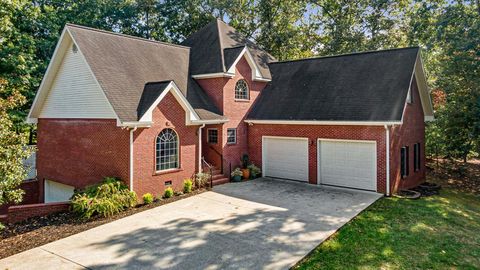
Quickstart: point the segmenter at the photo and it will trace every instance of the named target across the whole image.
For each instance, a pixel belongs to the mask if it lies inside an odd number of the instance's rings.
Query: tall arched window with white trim
[[[238,80],[235,87],[235,99],[249,100],[249,90],[247,82],[243,79]]]
[[[168,128],[161,131],[157,137],[156,142],[156,170],[160,171],[179,168],[179,145],[178,136],[174,130]]]

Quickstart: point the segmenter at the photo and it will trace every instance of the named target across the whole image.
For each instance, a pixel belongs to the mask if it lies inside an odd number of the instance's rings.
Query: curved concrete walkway
[[[7,258],[0,261],[0,269],[147,269],[151,268],[162,269],[284,269],[289,268],[348,221],[379,198],[380,194],[341,190],[326,189],[302,183],[267,179],[258,179],[253,181],[227,184],[215,187],[212,191],[139,213],[42,246]]]

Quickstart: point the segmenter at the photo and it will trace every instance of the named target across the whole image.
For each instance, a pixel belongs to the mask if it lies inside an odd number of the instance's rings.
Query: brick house
[[[433,120],[433,112],[418,47],[287,61],[276,61],[273,57],[225,23],[217,20],[209,24],[178,45],[168,44],[70,24],[65,27],[28,116],[28,121],[37,124],[38,132],[37,175],[43,200],[49,202],[66,200],[75,189],[98,182],[105,176],[121,177],[139,196],[147,192],[159,195],[168,185],[181,190],[183,180],[202,170],[208,164],[216,167],[215,184],[227,182],[230,169],[239,166],[241,156],[247,153],[255,164],[262,168],[262,176],[289,179],[317,184],[373,191],[386,194],[417,185],[425,176],[424,135],[425,121]]]

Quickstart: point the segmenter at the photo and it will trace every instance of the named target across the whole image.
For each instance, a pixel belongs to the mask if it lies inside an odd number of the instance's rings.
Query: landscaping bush
[[[1,232],[4,228],[5,230],[5,227],[1,222],[0,225],[0,230]]]
[[[78,192],[72,197],[72,208],[73,212],[87,219],[97,215],[105,217],[111,216],[120,212],[127,208],[135,206],[137,202],[137,197],[135,192],[130,191],[126,185],[120,180],[113,178],[105,178],[101,183],[87,187],[84,191]]]
[[[154,199],[155,199],[153,195],[151,193],[147,193],[142,196],[143,201],[145,204],[149,204],[153,203]]]
[[[184,187],[183,189],[184,193],[190,193],[192,190],[193,183],[191,179],[185,179],[184,182]]]
[[[209,185],[208,184],[210,180],[210,174],[206,173],[197,173],[195,176],[195,184],[197,188],[205,187]]]
[[[174,194],[174,192],[172,188],[170,187],[169,187],[165,189],[164,194],[164,198],[171,198]]]

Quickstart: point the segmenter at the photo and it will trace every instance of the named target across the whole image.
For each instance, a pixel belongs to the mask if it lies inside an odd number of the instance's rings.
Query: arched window
[[[247,83],[245,80],[241,79],[242,80],[237,81],[235,88],[235,99],[241,99],[248,100],[249,98],[249,91]]]
[[[171,129],[168,128],[161,131],[157,137],[156,142],[156,170],[158,171],[179,168],[179,163],[178,146],[179,148],[178,138],[177,134]]]

